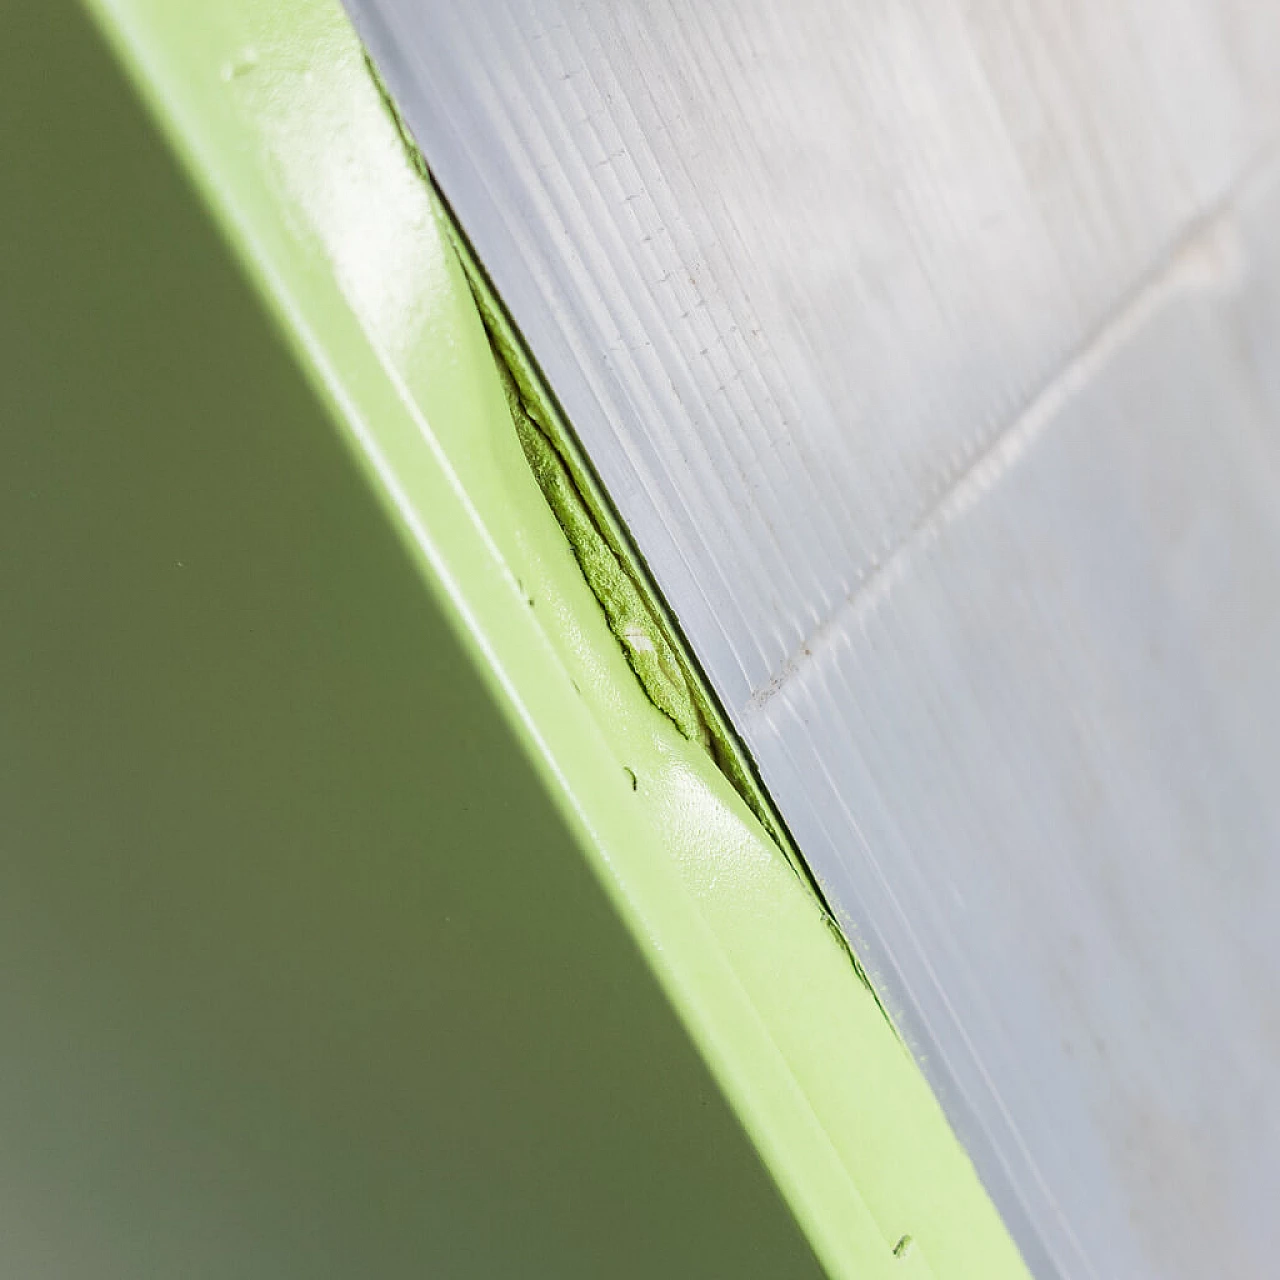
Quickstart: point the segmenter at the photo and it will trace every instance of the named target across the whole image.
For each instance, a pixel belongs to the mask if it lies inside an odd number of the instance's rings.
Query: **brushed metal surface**
[[[620,3],[348,1],[445,193],[559,397],[783,813],[1038,1275],[1163,1276],[1269,1273],[1280,1244],[1280,1115],[1270,1083],[1280,1071],[1280,672],[1280,193],[1271,149],[1280,115],[1280,6],[1238,0],[951,3]]]

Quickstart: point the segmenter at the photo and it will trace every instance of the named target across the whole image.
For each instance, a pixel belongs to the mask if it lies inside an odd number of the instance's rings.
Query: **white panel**
[[[775,798],[1039,1275],[1177,1277],[1268,1274],[1280,1250],[1280,1110],[1271,1082],[1280,1078],[1280,562],[1280,199],[1269,151],[1280,115],[1280,6],[1239,0],[656,3],[352,0],[352,8],[445,193],[559,397]]]

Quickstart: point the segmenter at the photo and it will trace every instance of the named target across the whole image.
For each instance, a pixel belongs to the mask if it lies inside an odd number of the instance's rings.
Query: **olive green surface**
[[[819,1273],[812,1254],[487,687],[356,466],[86,18],[78,9],[26,0],[7,7],[0,97],[5,166],[0,221],[0,815],[0,1273],[12,1277],[803,1276]]]

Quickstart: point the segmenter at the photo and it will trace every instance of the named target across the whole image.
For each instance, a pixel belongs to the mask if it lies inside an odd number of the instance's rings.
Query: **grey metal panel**
[[[935,4],[587,4],[354,0],[352,7],[443,188],[560,398],[790,825],[921,1059],[1034,1268],[1043,1275],[1265,1274],[1280,1243],[1280,1119],[1266,1087],[1280,1069],[1280,786],[1280,578],[1280,197],[1268,158],[1280,111],[1280,7],[1239,1]]]

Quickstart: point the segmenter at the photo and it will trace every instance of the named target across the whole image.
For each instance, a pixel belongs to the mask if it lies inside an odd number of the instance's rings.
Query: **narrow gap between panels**
[[[898,1031],[833,914],[823,892],[767,796],[751,758],[695,664],[675,624],[556,401],[501,302],[367,52],[364,61],[412,165],[446,215],[445,222],[483,322],[505,392],[514,427],[531,470],[627,660],[651,703],[674,723],[682,734],[705,749],[816,900],[826,924],[896,1036]]]

